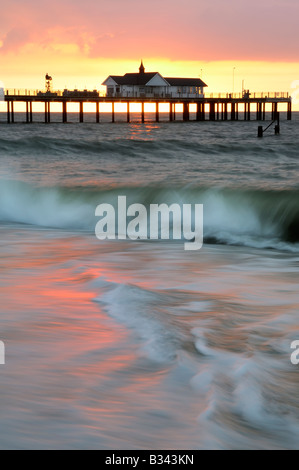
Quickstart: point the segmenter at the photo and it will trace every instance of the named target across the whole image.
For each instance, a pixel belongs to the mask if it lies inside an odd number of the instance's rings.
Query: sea
[[[148,115],[145,124],[134,114],[129,124],[121,114],[112,124],[108,113],[98,125],[93,114],[85,114],[85,123],[78,123],[78,115],[69,115],[69,123],[61,124],[61,116],[53,114],[51,124],[43,124],[43,115],[34,114],[33,124],[24,124],[24,115],[16,113],[16,123],[7,125],[5,113],[0,115],[0,339],[5,347],[5,364],[0,364],[0,449],[196,450],[299,449],[299,362],[295,347],[299,348],[299,115],[294,113],[291,122],[281,115],[279,135],[274,135],[274,125],[260,138],[256,137],[258,125],[267,126],[270,122],[245,121],[189,122],[168,122],[166,114],[158,124]],[[128,204],[141,204],[148,210],[151,204],[203,204],[203,247],[196,250],[185,250],[183,239],[134,239],[129,236],[101,239],[96,238],[96,207],[101,204],[115,205],[119,196],[126,196]]]

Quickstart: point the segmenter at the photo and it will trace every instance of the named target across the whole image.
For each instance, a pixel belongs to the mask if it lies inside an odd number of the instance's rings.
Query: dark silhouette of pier
[[[44,103],[44,123],[51,123],[51,103],[61,103],[62,108],[62,123],[68,123],[67,103],[79,103],[79,122],[84,122],[84,103],[95,103],[95,122],[100,124],[100,104],[105,103],[111,103],[112,107],[111,116],[111,122],[116,121],[115,103],[126,103],[127,122],[130,122],[131,115],[130,104],[135,103],[141,104],[141,122],[145,122],[145,103],[155,103],[155,121],[159,122],[160,117],[159,104],[169,104],[169,121],[177,120],[176,105],[183,105],[182,121],[190,121],[190,105],[195,105],[196,110],[195,115],[196,121],[224,121],[228,120],[236,121],[240,119],[247,120],[255,119],[260,122],[266,119],[266,112],[271,112],[271,119],[275,120],[281,104],[287,104],[287,121],[292,119],[292,101],[288,93],[256,93],[228,94],[212,94],[197,98],[173,98],[168,95],[154,98],[117,96],[102,96],[96,91],[88,91],[68,90],[53,92],[48,91],[6,90],[4,98],[7,104],[7,123],[15,123],[15,117],[14,104],[22,102],[26,105],[26,123],[33,123],[33,103]]]

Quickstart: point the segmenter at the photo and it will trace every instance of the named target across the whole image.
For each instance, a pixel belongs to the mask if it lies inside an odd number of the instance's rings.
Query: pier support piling
[[[226,101],[224,104],[224,120],[226,121],[228,118],[228,106]]]
[[[15,116],[14,107],[14,103],[12,100],[10,103],[11,122],[14,123],[15,121]]]
[[[169,121],[172,122],[173,120],[173,107],[172,103],[169,103]]]
[[[215,121],[215,103],[212,103],[211,101],[210,105],[209,116],[209,120],[211,121]]]
[[[279,104],[284,102],[287,106],[286,114],[288,120],[292,120],[292,108],[291,97],[277,94],[274,96],[262,94],[259,96],[255,96],[249,98],[247,97],[217,96],[206,97],[194,99],[183,98],[183,99],[170,98],[168,102],[169,108],[169,121],[176,121],[176,103],[183,107],[182,114],[183,121],[189,121],[191,117],[190,114],[193,104],[196,106],[195,117],[196,121],[203,121],[207,119],[214,121],[230,119],[232,121],[239,120],[239,104],[244,108],[244,120],[255,119],[259,121],[266,119],[266,111],[271,113],[272,120],[276,120]],[[51,112],[50,107],[52,102],[58,102],[62,104],[62,122],[67,123],[67,103],[74,100],[67,96],[55,94],[54,98],[41,92],[29,95],[26,91],[25,95],[13,94],[5,93],[5,100],[7,104],[7,122],[12,124],[15,120],[14,107],[14,103],[19,102],[26,102],[25,118],[27,123],[33,123],[33,114],[32,110],[33,102],[44,103],[45,108],[44,113],[44,123],[50,123],[51,119]],[[155,121],[160,122],[159,105],[168,101],[164,97],[152,99],[143,96],[140,100],[136,99],[121,97],[120,101],[126,105],[127,122],[130,123],[130,102],[136,102],[141,103],[141,122],[145,123],[145,107],[146,103],[151,103],[155,105]],[[79,122],[84,123],[84,103],[91,101],[96,104],[95,117],[96,122],[100,123],[100,103],[108,101],[106,97],[97,97],[91,100],[85,98],[84,96],[78,95],[74,101],[79,104]],[[118,102],[113,96],[108,100],[112,105],[112,122],[115,122],[115,103]],[[255,113],[251,117],[251,110]],[[252,103],[255,107],[250,109]]]
[[[156,102],[156,122],[159,122],[159,104],[160,103]]]
[[[7,101],[7,123],[10,123],[11,122],[10,107],[10,101]]]
[[[115,121],[115,105],[113,101],[112,103],[112,123],[116,122]]]
[[[80,101],[79,106],[79,119],[80,123],[83,123],[84,121],[83,106],[83,101]]]
[[[183,105],[183,121],[189,121],[189,103],[184,102]]]
[[[288,103],[287,112],[287,120],[291,120],[292,118],[292,103],[290,102]]]
[[[11,101],[11,122],[14,123],[14,103],[15,102]]]
[[[127,102],[127,123],[131,122],[130,121],[130,104],[131,103]]]
[[[63,123],[67,123],[67,102],[65,101],[63,101],[62,106],[62,119]]]
[[[251,115],[250,104],[249,102],[245,102],[244,105],[244,120],[248,120],[249,121],[251,119]]]
[[[260,102],[257,103],[256,116],[256,120],[262,120],[262,103]]]
[[[26,123],[29,123],[29,104],[26,100]]]
[[[235,103],[231,103],[231,120],[234,121],[236,120],[236,116]]]
[[[272,114],[271,116],[272,120],[276,120],[276,117],[278,109],[278,104],[279,103],[276,102],[272,103]]]
[[[99,123],[100,121],[100,117],[99,106],[99,102],[96,102],[96,123]]]
[[[50,123],[50,103],[51,102],[47,101],[45,103],[45,123]]]
[[[14,102],[12,101],[7,101],[7,123],[14,123]]]
[[[200,102],[198,102],[197,105],[196,120],[199,121],[203,121],[205,119],[204,114],[204,103]]]

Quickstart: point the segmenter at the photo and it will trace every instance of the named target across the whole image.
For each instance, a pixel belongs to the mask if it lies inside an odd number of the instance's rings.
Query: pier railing
[[[40,96],[38,95],[46,97],[47,93],[43,90],[37,90],[39,89],[34,90],[30,89],[5,89],[5,95],[8,96],[26,96],[31,97]],[[62,97],[64,96],[64,90],[53,90],[49,96],[53,96]],[[84,98],[84,94],[88,91],[86,90],[72,90],[72,92],[76,91],[78,96],[82,95]],[[97,91],[99,97],[105,97],[106,93],[102,91]]]
[[[289,99],[290,95],[289,92],[250,92],[246,94],[244,93],[205,93],[204,95],[200,95],[200,98],[211,99],[268,99]],[[39,96],[46,97],[47,95],[45,91],[28,89],[5,89],[5,96],[30,96],[34,97]],[[47,96],[66,97],[70,96],[75,97],[83,97],[84,99],[86,93],[91,93],[86,90],[74,90],[70,91],[70,95],[65,95],[65,90],[56,90]],[[157,99],[162,98],[180,98],[176,95],[168,94],[162,95],[156,96]],[[96,92],[98,97],[109,97],[105,91],[93,90]],[[190,94],[182,94],[181,98],[193,99],[195,98],[194,94]],[[133,96],[119,95],[110,97],[115,98],[125,98]],[[146,98],[146,96],[142,97],[135,96],[138,98]]]
[[[205,98],[234,99],[248,99],[246,98],[255,99],[261,99],[265,98],[274,99],[286,99],[290,98],[290,96],[289,92],[251,92],[247,93],[205,93]]]

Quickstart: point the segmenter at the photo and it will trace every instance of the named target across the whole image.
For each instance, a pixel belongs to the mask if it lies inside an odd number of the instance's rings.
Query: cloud
[[[0,19],[0,29],[2,33],[0,37],[0,53],[22,53],[23,48],[31,44],[38,49],[55,50],[62,54],[76,51],[84,57],[98,58],[103,57],[130,59],[142,57],[164,57],[173,60],[283,60],[298,61],[297,20],[299,16],[299,2],[295,0],[263,0],[252,0],[250,4],[243,0],[232,0],[225,2],[221,0],[169,0],[145,2],[138,0],[111,0],[107,1],[89,0],[66,0],[62,1],[54,0],[49,4],[46,0],[11,0],[6,6]]]
[[[4,37],[2,41],[2,49],[6,51],[18,51],[21,46],[22,46],[28,42],[30,38],[30,33],[28,30],[21,28],[17,28],[15,27],[8,31],[8,32]]]

